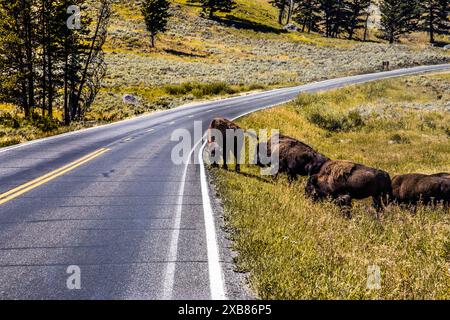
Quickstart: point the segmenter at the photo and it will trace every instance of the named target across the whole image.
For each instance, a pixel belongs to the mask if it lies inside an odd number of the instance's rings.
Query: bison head
[[[321,169],[324,164],[330,160],[330,159],[318,153],[312,156],[310,161],[305,167],[306,173],[310,176],[318,173]]]
[[[316,201],[320,199],[320,195],[318,191],[318,176],[316,175],[312,175],[314,176],[310,176],[306,185],[305,192],[306,197],[310,198],[314,201]]]

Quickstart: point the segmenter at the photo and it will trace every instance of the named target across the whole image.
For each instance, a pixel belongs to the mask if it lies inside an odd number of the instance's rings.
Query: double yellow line
[[[108,151],[110,149],[104,148],[100,149],[56,170],[42,176],[17,187],[2,194],[0,194],[0,205],[1,205],[25,193],[58,177],[90,161]]]

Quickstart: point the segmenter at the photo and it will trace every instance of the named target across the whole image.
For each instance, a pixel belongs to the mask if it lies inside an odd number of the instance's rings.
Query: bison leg
[[[377,220],[379,220],[381,216],[381,214],[384,210],[385,209],[385,205],[383,201],[385,198],[383,195],[381,196],[374,196],[373,199],[373,205],[376,210],[376,216]]]
[[[352,205],[352,199],[350,195],[342,195],[344,196],[339,196],[336,200],[337,205],[341,208],[342,213],[346,218],[351,219],[352,217],[352,211],[351,213]]]
[[[292,184],[296,179],[295,175],[294,175],[290,173],[288,173],[288,180],[289,184]]]
[[[222,149],[223,155],[222,153],[223,161],[223,169],[228,170],[228,154],[226,146],[226,144],[225,142]]]
[[[235,140],[234,147],[234,153],[236,164],[235,163],[235,168],[236,172],[240,172],[240,163],[238,148],[238,140],[236,136],[234,139]]]
[[[297,174],[292,170],[288,169],[287,176],[288,174],[288,180],[289,184],[291,184],[296,181],[297,178]]]

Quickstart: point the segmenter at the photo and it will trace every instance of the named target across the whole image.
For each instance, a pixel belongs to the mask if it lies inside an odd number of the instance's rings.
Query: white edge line
[[[199,151],[200,177],[202,197],[205,225],[207,245],[208,263],[209,277],[211,300],[226,300],[227,298],[224,277],[223,270],[220,263],[220,257],[214,215],[209,194],[208,183],[206,177],[206,172],[203,159],[204,148],[205,148],[207,141],[205,141]],[[248,114],[277,106],[285,103],[290,100],[282,102],[244,113],[232,119],[233,121]],[[205,136],[196,144],[191,152],[194,151]]]
[[[201,190],[205,224],[207,247],[209,278],[211,300],[227,300],[223,272],[220,262],[220,258],[216,232],[214,216],[210,200],[208,186],[206,178],[206,173],[203,161],[203,151],[207,141],[205,141],[200,150],[199,154],[200,172]]]
[[[168,262],[166,267],[164,280],[163,287],[163,300],[173,300],[173,291],[175,278],[176,264],[181,223],[181,219],[183,207],[184,193],[188,167],[190,160],[195,149],[198,144],[198,142],[190,152],[185,165],[180,185],[177,204],[177,208],[175,216],[174,228],[172,233],[170,242],[168,258]]]

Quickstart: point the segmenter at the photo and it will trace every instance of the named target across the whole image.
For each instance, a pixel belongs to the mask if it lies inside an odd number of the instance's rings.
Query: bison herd
[[[291,137],[279,134],[277,143],[272,143],[273,136],[267,143],[258,143],[258,151],[270,157],[276,153],[279,160],[279,165],[277,173],[286,173],[291,183],[298,176],[307,176],[308,180],[305,189],[306,196],[314,201],[318,201],[326,199],[331,199],[342,208],[343,213],[347,216],[351,217],[352,200],[371,198],[378,217],[388,204],[406,205],[414,208],[417,204],[432,205],[443,204],[445,208],[449,208],[450,200],[450,173],[442,173],[430,175],[420,174],[412,174],[398,175],[391,179],[390,175],[384,171],[348,161],[335,161],[321,154],[306,144]],[[213,120],[209,128],[209,133],[213,129],[219,130],[226,137],[225,131],[241,129],[237,125],[230,121],[222,118],[218,118]],[[207,142],[216,146],[209,149],[212,154],[222,149],[225,168],[227,165],[227,155],[223,146],[227,144],[225,140],[220,144],[210,138]],[[237,152],[236,147],[233,151],[236,157]],[[258,161],[258,166],[264,166]],[[235,169],[239,171],[239,165]]]

